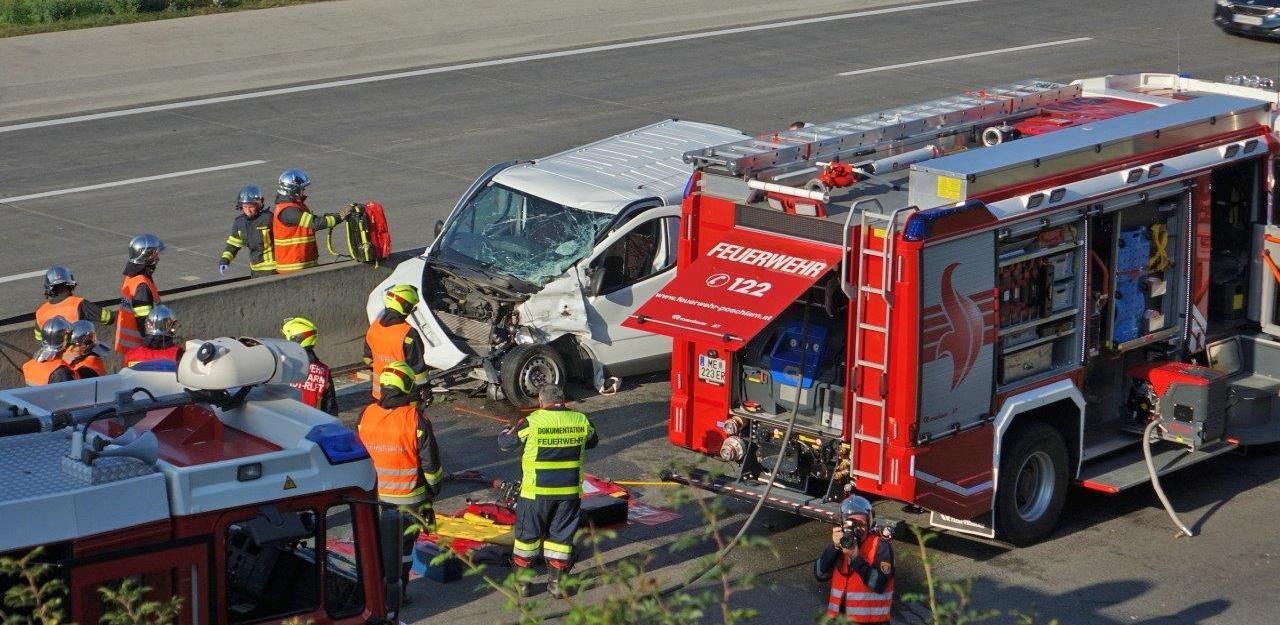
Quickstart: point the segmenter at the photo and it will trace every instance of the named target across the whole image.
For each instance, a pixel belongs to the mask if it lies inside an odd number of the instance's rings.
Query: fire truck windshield
[[[442,235],[436,252],[441,260],[466,265],[477,265],[486,270],[498,271],[539,286],[543,285],[562,274],[591,251],[598,236],[612,221],[612,215],[567,207],[496,184],[491,184],[476,193],[459,209]]]

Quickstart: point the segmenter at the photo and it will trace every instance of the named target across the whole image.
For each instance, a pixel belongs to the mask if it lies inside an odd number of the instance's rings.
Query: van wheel
[[[501,369],[501,385],[508,401],[519,408],[533,408],[538,406],[538,391],[543,385],[552,384],[564,389],[566,378],[565,366],[561,355],[547,345],[523,345],[515,348],[503,357]]]
[[[1045,423],[1033,422],[1017,429],[1006,443],[1001,455],[999,482],[995,510],[996,522],[1001,538],[1017,546],[1031,545],[1048,536],[1056,526],[1063,508],[1068,478],[1067,471],[1068,457],[1064,439],[1058,431]]]

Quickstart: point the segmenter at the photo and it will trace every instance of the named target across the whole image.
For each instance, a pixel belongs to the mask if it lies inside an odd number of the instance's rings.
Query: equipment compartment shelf
[[[1068,241],[1053,247],[1043,249],[999,260],[998,267],[1004,267],[1023,262],[1075,249],[1082,244],[1078,241]]]
[[[1007,354],[1046,343],[1057,339],[1067,337],[1072,335],[1077,331],[1074,327],[1069,330],[1062,332],[1041,337],[1021,343],[1005,347],[1001,350],[1003,354]]]
[[[1045,317],[1017,324],[1000,329],[998,335],[1002,337],[1011,334],[1040,325],[1050,322],[1056,321],[1070,317],[1078,313],[1079,308],[1071,308]],[[1004,349],[1010,351],[1018,347],[1022,347],[1024,343]]]

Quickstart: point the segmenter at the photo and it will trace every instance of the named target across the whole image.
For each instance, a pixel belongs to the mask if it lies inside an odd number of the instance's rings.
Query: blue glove
[[[228,264],[224,262],[225,263],[219,263],[218,267],[218,271],[221,276],[225,276],[226,271],[228,268]]]

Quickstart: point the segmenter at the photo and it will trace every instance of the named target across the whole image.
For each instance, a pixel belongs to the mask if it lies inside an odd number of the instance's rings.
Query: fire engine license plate
[[[713,384],[724,384],[725,380],[726,360],[719,358],[711,358],[705,355],[699,355],[698,370],[699,378]]]
[[[1236,14],[1232,16],[1233,21],[1237,23],[1256,26],[1262,25],[1263,21],[1262,17],[1257,16],[1243,15]]]

